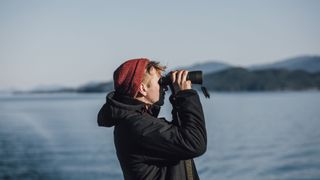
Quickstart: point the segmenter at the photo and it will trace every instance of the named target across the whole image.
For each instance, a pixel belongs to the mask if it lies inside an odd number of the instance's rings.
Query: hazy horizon
[[[196,2],[192,1],[168,1],[154,2],[144,1],[132,2],[80,1],[71,0],[66,2],[61,0],[53,1],[42,1],[38,0],[28,1],[17,0],[7,1],[0,1],[0,90],[7,89],[28,89],[38,86],[47,86],[56,85],[70,87],[76,87],[91,82],[111,81],[113,70],[127,59],[145,57],[158,61],[170,67],[186,66],[211,60],[238,66],[245,66],[265,64],[300,56],[311,55],[320,55],[320,1],[313,0],[307,1],[298,0],[270,1],[258,2],[251,0],[247,0],[239,2],[211,1]]]

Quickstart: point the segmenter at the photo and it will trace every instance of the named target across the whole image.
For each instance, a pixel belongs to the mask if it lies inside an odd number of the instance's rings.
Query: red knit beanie
[[[113,75],[114,83],[114,87],[116,92],[122,94],[128,95],[132,97],[134,97],[138,91],[139,85],[141,84],[145,71],[147,64],[151,61],[148,59],[144,58],[140,58],[138,59],[132,59],[128,60],[119,66],[115,71]]]

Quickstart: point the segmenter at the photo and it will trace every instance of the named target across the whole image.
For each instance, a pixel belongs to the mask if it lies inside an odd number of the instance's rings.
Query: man
[[[108,94],[106,102],[98,113],[98,125],[108,127],[114,126],[114,141],[118,157],[125,180],[194,180],[199,179],[195,165],[192,159],[203,154],[206,150],[207,139],[203,112],[199,97],[196,91],[191,89],[191,82],[186,79],[188,71],[175,71],[171,73],[172,84],[170,86],[172,93],[170,100],[173,108],[172,113],[173,120],[170,122],[162,118],[157,118],[160,108],[164,100],[164,92],[167,87],[163,87],[158,83],[165,68],[158,63],[144,58],[128,60],[118,67],[114,73],[114,85],[115,91]]]

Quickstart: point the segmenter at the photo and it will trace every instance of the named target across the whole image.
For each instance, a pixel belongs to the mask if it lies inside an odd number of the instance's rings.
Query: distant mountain
[[[294,90],[308,90],[313,89],[320,90],[320,72],[316,73],[310,73],[305,71],[299,70],[293,70],[293,71],[282,69],[276,69],[256,70],[252,71],[242,68],[231,68],[218,72],[205,75],[205,85],[209,90],[214,91],[271,91]]]
[[[39,89],[35,88],[35,89],[27,91],[23,91],[17,90],[13,91],[14,94],[19,94],[32,93],[30,94],[35,93],[73,93],[77,92],[77,89],[75,88],[62,87],[60,88],[50,88],[46,89],[48,88],[42,89],[43,88]]]
[[[278,69],[297,70],[303,70],[309,72],[320,72],[320,56],[302,56],[298,57],[292,58],[277,62],[269,64],[261,65],[257,65],[249,67],[250,70],[254,70],[273,69]]]
[[[82,86],[78,88],[77,88],[76,92],[86,93],[103,92],[107,92],[112,90],[113,88],[113,82],[104,82],[100,83],[90,83]]]
[[[61,86],[38,86],[31,90],[27,91],[14,91],[12,92],[16,94],[33,93],[90,93],[107,92],[112,90],[113,88],[113,82],[91,82],[89,83],[88,83],[76,88],[65,87]]]
[[[30,91],[37,92],[53,92],[63,90],[67,90],[67,89],[72,91],[73,89],[74,91],[74,88],[70,88],[58,85],[39,85],[35,87]]]
[[[189,66],[178,67],[174,69],[185,69],[189,71],[200,70],[202,70],[204,74],[211,73],[223,70],[229,68],[234,67],[228,64],[214,61],[208,61],[204,63],[199,63]]]

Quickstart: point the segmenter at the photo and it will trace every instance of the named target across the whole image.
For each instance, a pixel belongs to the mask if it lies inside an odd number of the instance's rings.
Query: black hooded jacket
[[[114,141],[118,157],[124,176],[125,180],[195,180],[199,179],[195,165],[192,159],[201,155],[206,151],[207,140],[204,116],[199,97],[195,90],[179,91],[175,96],[170,96],[170,101],[173,107],[172,114],[173,120],[170,122],[162,118],[157,118],[160,108],[159,106],[153,106],[147,110],[142,102],[133,99],[129,97],[115,95],[115,92],[108,94],[106,102],[98,113],[98,125],[108,127],[115,126],[114,131]]]

